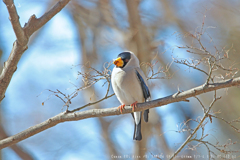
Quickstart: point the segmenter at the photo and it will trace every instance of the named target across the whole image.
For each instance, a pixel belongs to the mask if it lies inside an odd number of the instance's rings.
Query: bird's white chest
[[[140,103],[144,101],[142,90],[138,79],[137,78],[135,71],[135,69],[133,68],[126,71],[123,70],[119,68],[114,68],[113,72],[112,73],[112,77],[111,79],[114,92],[115,92],[116,96],[121,103],[122,104],[129,105],[137,101]]]

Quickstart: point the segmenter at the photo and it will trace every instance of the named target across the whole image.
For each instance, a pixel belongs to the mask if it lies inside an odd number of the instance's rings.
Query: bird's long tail
[[[132,115],[134,119],[135,123],[134,122],[135,125],[133,139],[134,140],[140,141],[142,139],[141,128],[141,116],[142,112],[134,112]]]

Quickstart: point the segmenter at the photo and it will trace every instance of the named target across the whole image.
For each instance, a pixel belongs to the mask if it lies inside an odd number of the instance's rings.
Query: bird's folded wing
[[[147,101],[151,99],[151,95],[149,89],[147,85],[147,80],[143,72],[140,68],[136,68],[136,70],[135,71],[141,86],[143,94],[145,101]],[[149,110],[150,109],[145,110],[143,115],[145,123],[146,122],[148,122],[148,118]]]
[[[146,101],[151,97],[149,89],[146,83],[147,83],[146,80],[146,78],[144,74],[140,68],[138,70],[138,67],[135,71],[141,86],[144,98],[145,98],[145,102]]]

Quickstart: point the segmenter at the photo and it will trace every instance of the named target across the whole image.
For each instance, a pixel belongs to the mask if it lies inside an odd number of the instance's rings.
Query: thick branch
[[[40,28],[45,24],[55,15],[63,8],[65,7],[70,0],[61,0],[51,9],[41,17],[38,19],[36,19],[35,15],[31,16],[28,23],[26,24],[24,28],[22,28],[19,21],[19,17],[17,13],[16,8],[13,2],[13,0],[3,0],[6,5],[10,16],[10,20],[17,38],[18,39],[14,42],[12,50],[8,59],[4,64],[2,72],[0,76],[0,103],[4,97],[7,88],[10,82],[13,75],[17,68],[17,65],[22,55],[27,48],[27,43],[28,45],[29,38],[34,32]]]
[[[95,109],[74,113],[61,113],[41,123],[31,127],[13,136],[7,138],[0,141],[0,149],[10,146],[19,142],[38,133],[54,126],[60,123],[67,121],[74,121],[95,117],[103,117],[108,116],[117,115],[121,114],[117,107],[112,107],[114,108],[102,109]],[[212,84],[205,85],[205,84],[189,90],[176,94],[171,95],[166,97],[157,99],[149,102],[143,103],[139,103],[135,109],[135,111],[141,111],[147,109],[161,106],[176,102],[182,101],[188,99],[186,98],[194,97],[203,93],[209,92],[220,89],[240,85],[240,77],[232,79],[231,79]],[[132,108],[130,106],[126,106],[124,111],[123,109],[123,114],[130,113],[132,112]]]
[[[67,5],[70,0],[61,0],[53,7],[41,17],[37,19],[35,15],[32,15],[29,20],[27,24],[25,24],[24,28],[23,28],[29,38],[35,31],[36,31],[42,27],[44,25],[51,19]]]
[[[2,1],[6,4],[9,14],[9,18],[13,27],[13,29],[15,33],[18,43],[22,45],[26,45],[27,44],[27,40],[25,36],[24,32],[20,24],[19,20],[19,16],[18,16],[16,8],[14,3],[13,0],[4,0]]]
[[[25,152],[23,148],[21,148],[21,146],[16,145],[12,145],[11,148],[21,159],[26,160],[32,160],[34,159],[31,155],[26,152]],[[1,124],[0,126],[0,137],[1,139],[5,138],[9,137],[8,136],[5,131],[3,127],[2,126]]]

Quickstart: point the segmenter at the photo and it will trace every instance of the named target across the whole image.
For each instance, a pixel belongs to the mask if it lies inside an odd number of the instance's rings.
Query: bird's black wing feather
[[[144,80],[137,70],[136,69],[136,74],[138,78],[142,89],[143,95],[145,99],[146,102],[147,100],[147,99],[151,97],[150,92],[145,82],[144,81]],[[145,110],[143,115],[145,123],[146,122],[148,122],[148,118],[149,110],[150,109]]]
[[[136,69],[136,74],[138,78],[142,89],[143,95],[145,99],[145,101],[151,96],[150,93],[150,92],[145,82],[144,81],[144,80],[137,70]]]

